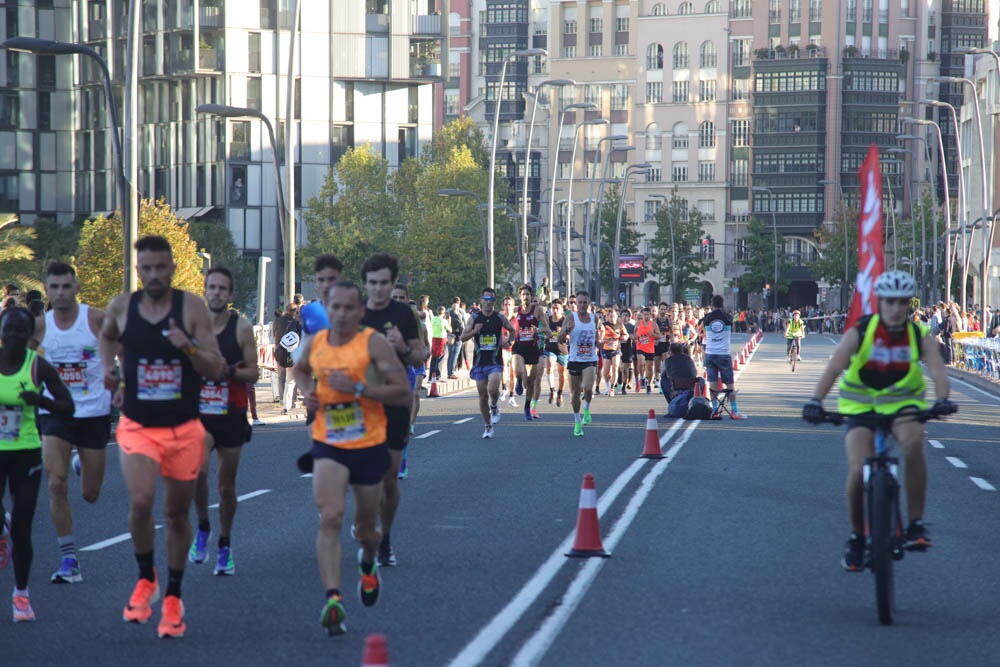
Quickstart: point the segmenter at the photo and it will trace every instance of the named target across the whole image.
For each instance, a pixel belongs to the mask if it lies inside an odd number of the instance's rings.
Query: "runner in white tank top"
[[[559,342],[569,342],[569,353],[567,369],[570,377],[574,418],[574,436],[583,436],[583,426],[591,422],[590,403],[592,399],[596,372],[598,348],[601,343],[602,328],[596,327],[596,316],[590,312],[589,292],[581,291],[576,294],[577,311],[567,313],[566,321],[557,338]]]

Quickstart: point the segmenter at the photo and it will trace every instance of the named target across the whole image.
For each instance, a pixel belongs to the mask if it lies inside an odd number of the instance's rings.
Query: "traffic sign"
[[[683,292],[683,297],[684,301],[691,303],[700,303],[700,291],[696,289],[685,289]]]

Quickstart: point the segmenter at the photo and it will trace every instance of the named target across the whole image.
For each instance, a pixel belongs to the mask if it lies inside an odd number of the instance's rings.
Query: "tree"
[[[661,283],[673,285],[676,259],[676,293],[671,296],[675,302],[681,301],[680,296],[684,289],[700,287],[699,278],[717,265],[717,260],[707,259],[702,252],[702,240],[706,237],[701,213],[696,207],[689,208],[687,200],[679,196],[676,185],[666,205],[659,208],[656,214],[656,232],[651,244],[651,256],[646,261],[653,273],[659,277]]]
[[[36,238],[36,231],[30,227],[16,225],[16,217],[11,216],[0,220],[0,288],[7,283],[14,283],[20,286],[23,290],[42,289],[42,283],[38,280],[33,261],[35,255],[32,244]]]
[[[610,295],[605,301],[617,301],[619,296],[610,293],[617,268],[614,264],[614,252],[617,229],[617,217],[621,199],[621,186],[616,183],[606,187],[600,214],[600,225],[601,261],[598,270],[598,276],[601,284],[600,293]],[[635,220],[629,220],[627,205],[622,211],[622,219],[619,243],[619,255],[638,253],[639,244],[643,237]],[[597,224],[598,217],[595,211],[593,224]]]
[[[227,226],[220,222],[208,222],[197,221],[189,223],[188,231],[200,251],[210,254],[213,266],[223,266],[233,273],[235,292],[233,300],[234,307],[241,312],[248,315],[248,319],[254,320],[257,303],[257,264],[255,260],[242,257]]]
[[[68,225],[59,224],[54,218],[40,218],[35,221],[34,227],[38,237],[30,244],[35,254],[35,262],[40,275],[50,262],[57,261],[72,263],[78,248],[82,225],[75,223]]]
[[[845,271],[845,251],[847,258],[847,284],[852,285],[857,273],[857,228],[858,210],[853,208],[842,206],[831,225],[817,228],[814,233],[821,254],[812,265],[813,276],[818,280],[825,281],[832,286],[843,286]],[[844,220],[847,221],[845,241],[845,231]]]
[[[425,164],[440,163],[449,157],[453,148],[464,146],[469,149],[475,164],[481,169],[488,170],[490,159],[490,152],[482,130],[470,117],[466,116],[448,123],[435,133],[432,141],[424,152],[422,158]]]
[[[737,280],[737,286],[745,293],[762,292],[765,285],[770,285],[772,290],[786,290],[789,282],[787,278],[779,276],[778,284],[774,285],[775,261],[775,243],[773,230],[753,216],[748,224],[747,249],[747,259],[743,262],[746,272]],[[783,243],[783,236],[778,234],[777,243],[780,250]]]
[[[123,235],[120,214],[117,210],[112,218],[101,217],[86,221],[81,234],[77,258],[78,276],[81,287],[81,300],[104,308],[114,296],[122,292],[124,283],[122,253],[123,249]],[[188,224],[174,215],[163,197],[156,201],[145,199],[140,200],[139,236],[156,235],[165,237],[171,245],[174,262],[177,266],[172,283],[173,287],[200,294],[203,287],[202,260],[197,254],[197,245],[188,232]]]

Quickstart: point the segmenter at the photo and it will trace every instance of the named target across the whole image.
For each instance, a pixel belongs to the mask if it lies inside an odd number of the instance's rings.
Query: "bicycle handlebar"
[[[932,406],[930,409],[886,415],[868,413],[856,415],[847,415],[837,412],[823,411],[823,418],[821,423],[831,423],[835,425],[841,425],[849,418],[860,424],[870,425],[874,427],[885,426],[890,426],[893,421],[898,418],[911,418],[916,421],[925,422],[931,420],[939,420],[958,411],[958,406],[950,402],[942,406]]]

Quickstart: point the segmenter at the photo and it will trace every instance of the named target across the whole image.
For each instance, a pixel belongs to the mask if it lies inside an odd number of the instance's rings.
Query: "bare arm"
[[[237,324],[237,341],[242,353],[242,362],[227,370],[229,377],[247,383],[255,383],[259,376],[259,372],[256,345],[252,327],[246,318],[240,317]]]
[[[557,343],[566,343],[568,340],[575,323],[575,318],[567,316],[557,336]]]
[[[465,342],[471,339],[481,331],[482,327],[482,322],[474,325],[470,325],[466,326],[461,333],[458,339],[462,342]]]
[[[385,380],[385,384],[379,385],[366,385],[361,395],[386,405],[395,406],[409,406],[412,398],[406,371],[395,352],[384,338],[377,336],[371,336],[369,340],[369,355],[380,373]]]
[[[38,392],[25,390],[20,393],[19,397],[28,405],[40,407],[47,410],[58,417],[69,418],[73,416],[75,408],[71,393],[61,379],[55,367],[42,357],[37,357],[37,364],[38,378],[47,391],[52,395],[51,399]]]
[[[315,378],[309,361],[311,348],[314,337],[311,336],[300,343],[301,353],[293,368],[293,372],[296,384],[301,389],[303,396],[303,401],[307,408],[314,411],[317,407],[315,395]],[[280,373],[284,369],[279,369]]]
[[[826,396],[839,376],[848,366],[852,357],[857,351],[860,345],[860,339],[857,328],[852,327],[849,331],[844,334],[842,339],[836,348],[813,393],[813,398],[820,401]]]
[[[167,337],[171,344],[188,354],[193,367],[204,378],[217,380],[222,378],[226,365],[218,347],[209,312],[204,300],[190,293],[184,293],[184,327],[190,333],[190,337],[177,327],[175,322],[171,319]]]
[[[938,343],[935,337],[928,333],[921,341],[922,356],[927,367],[928,372],[934,381],[935,393],[936,399],[940,400],[949,398],[950,388],[949,381],[945,366],[940,354]]]
[[[504,329],[508,331],[511,338],[516,338],[516,330],[507,318],[507,317],[500,313],[501,324]]]
[[[120,349],[120,337],[128,295],[123,294],[114,297],[110,303],[102,323],[99,340],[99,353],[104,372],[105,387],[112,392],[118,391],[119,385],[119,379],[115,363]]]

